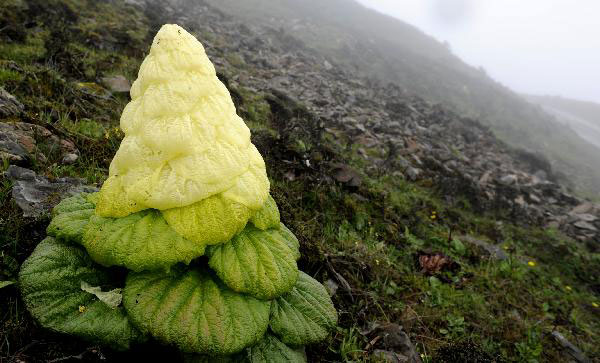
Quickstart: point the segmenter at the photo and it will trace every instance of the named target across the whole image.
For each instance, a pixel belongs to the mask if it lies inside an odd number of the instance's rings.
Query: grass
[[[496,357],[497,361],[524,362],[561,362],[560,348],[548,334],[555,329],[581,348],[592,360],[600,361],[600,291],[600,255],[555,230],[521,226],[507,218],[504,210],[475,212],[467,195],[456,197],[457,203],[449,205],[433,179],[414,183],[393,175],[391,170],[372,170],[348,136],[335,137],[320,130],[317,119],[302,106],[277,94],[251,92],[239,84],[228,85],[239,112],[251,129],[254,141],[266,160],[272,193],[279,205],[283,220],[301,240],[301,268],[322,281],[330,281],[339,287],[333,298],[339,313],[339,326],[326,343],[307,349],[309,359],[316,361],[369,361],[374,348],[361,332],[372,322],[391,322],[403,325],[425,362],[436,362],[458,356]],[[79,82],[92,82],[104,74],[134,75],[144,53],[152,22],[139,12],[110,3],[86,6],[87,2],[74,0],[52,0],[47,6],[65,5],[60,10],[79,12],[72,29],[57,28],[53,41],[40,35],[44,43],[32,43],[33,30],[27,30],[22,43],[12,43],[10,52],[1,52],[0,79],[27,108],[23,121],[44,125],[63,138],[72,139],[82,154],[74,165],[61,165],[56,155],[39,139],[40,149],[50,157],[48,162],[31,166],[36,172],[52,177],[83,177],[90,183],[100,183],[107,175],[109,164],[124,134],[117,129],[120,112],[128,100],[124,96],[103,98],[84,93],[75,85]],[[15,285],[1,289],[0,298],[0,360],[22,357],[44,360],[79,354],[89,345],[71,337],[53,335],[36,325],[24,309]],[[0,176],[0,280],[15,280],[19,265],[43,237],[48,220],[23,219],[11,195],[12,182]],[[363,181],[359,187],[350,187],[328,179],[327,163],[344,163],[355,169]],[[427,253],[444,253],[459,267],[430,274],[422,272],[417,259]],[[494,260],[483,250],[460,238],[464,234],[500,246],[510,257],[505,260]],[[103,11],[118,19],[130,21],[130,30],[110,21],[91,22],[97,12]],[[81,40],[85,38],[107,41],[112,50],[99,50]],[[23,351],[31,341],[48,342],[57,348]],[[227,73],[252,72],[247,64],[233,62]],[[107,359],[119,359],[120,353],[101,348]],[[307,158],[320,161],[309,167],[302,163]],[[44,19],[44,24],[55,26],[55,19]],[[367,154],[379,156],[380,151],[366,149]],[[36,44],[38,53],[31,53],[31,44]],[[114,31],[115,37],[107,37],[107,29]]]

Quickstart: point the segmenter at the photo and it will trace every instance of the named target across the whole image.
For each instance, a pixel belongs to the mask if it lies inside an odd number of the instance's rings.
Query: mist
[[[400,19],[415,26],[440,41],[448,43],[453,53],[471,65],[483,68],[494,79],[520,93],[543,95],[557,95],[575,99],[600,102],[600,22],[598,18],[600,2],[588,0],[575,2],[564,0],[514,0],[492,1],[460,0],[358,0],[363,5]]]

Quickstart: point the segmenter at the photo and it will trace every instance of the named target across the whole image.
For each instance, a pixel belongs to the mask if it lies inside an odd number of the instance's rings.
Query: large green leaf
[[[147,332],[163,342],[174,344],[182,351],[217,355],[226,355],[235,353],[258,342],[267,330],[271,301],[263,301],[232,291],[209,272],[195,269],[183,269],[177,268],[168,273],[160,272],[129,273],[123,293],[123,303],[131,319],[142,331]]]
[[[326,338],[328,334],[337,324],[337,313],[324,286],[308,275],[301,271],[295,286],[290,292],[274,300],[272,304],[270,326],[274,333],[279,336],[284,343],[297,346],[318,342]]]
[[[266,230],[272,228],[278,228],[280,221],[280,215],[279,210],[275,201],[270,194],[265,203],[260,210],[259,210],[250,218],[250,222],[258,228],[262,230]]]
[[[91,209],[93,210],[95,207],[94,200],[97,193],[91,194],[85,193],[81,193],[71,197],[65,198],[58,204],[53,208],[52,213],[53,217],[60,214],[77,211]]]
[[[220,193],[185,207],[175,208],[163,210],[162,214],[169,226],[182,236],[201,245],[211,245],[223,243],[229,240],[236,234],[242,231],[253,212],[244,205],[223,197]]]
[[[295,349],[290,348],[276,337],[270,334],[266,334],[264,338],[256,345],[247,349],[246,352],[246,361],[253,363],[270,363],[274,362],[289,363],[302,363],[306,362],[306,356],[303,348]]]
[[[115,309],[110,307],[95,296],[81,289],[81,283],[84,281],[94,286],[113,287],[118,284],[107,271],[93,262],[81,247],[74,245],[68,245],[49,237],[38,245],[30,257],[23,263],[19,275],[19,283],[25,304],[32,316],[40,322],[42,326],[58,332],[75,335],[95,343],[105,344],[118,349],[128,349],[130,343],[141,340],[142,334],[131,325],[122,306]]]
[[[293,247],[295,242],[285,240],[292,238],[286,231],[281,232],[285,227],[278,229],[271,229],[264,231],[249,225],[229,242],[208,248],[207,253],[210,257],[209,264],[217,273],[220,278],[233,290],[246,293],[258,298],[269,300],[288,292],[294,285],[298,277],[298,271],[296,260],[298,249]]]
[[[90,218],[94,213],[94,204],[88,200],[89,194],[85,193],[81,193],[72,197],[67,198],[61,201],[52,211],[53,218],[47,229],[47,234],[61,240],[70,242],[81,243],[81,239],[84,229]]]
[[[195,354],[188,354],[184,356],[184,363],[275,363],[302,363],[306,362],[306,356],[303,348],[294,349],[289,347],[283,343],[276,337],[268,333],[256,345],[252,346],[237,354],[228,356],[211,356]]]
[[[204,254],[204,246],[184,238],[171,229],[157,210],[149,209],[120,218],[106,218],[95,215],[91,217],[84,231],[82,243],[92,258],[97,262],[105,266],[119,265],[135,271],[166,269],[177,263],[182,262],[188,264],[191,260]]]

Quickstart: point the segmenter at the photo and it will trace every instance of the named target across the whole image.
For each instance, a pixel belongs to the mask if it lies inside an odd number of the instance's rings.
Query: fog
[[[455,54],[471,65],[483,67],[491,77],[518,92],[542,95],[555,95],[600,103],[600,2],[596,0],[441,0],[357,0],[362,4],[400,19],[417,27],[440,41],[447,41]]]

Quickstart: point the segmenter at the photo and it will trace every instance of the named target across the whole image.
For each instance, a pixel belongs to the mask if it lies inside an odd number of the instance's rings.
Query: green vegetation
[[[349,140],[319,133],[317,127],[294,128],[294,123],[312,126],[315,119],[299,105],[291,104],[272,95],[252,92],[242,86],[230,87],[239,112],[252,130],[255,143],[266,159],[273,198],[278,202],[281,218],[299,239],[301,256],[297,266],[320,281],[332,280],[338,287],[332,299],[339,313],[338,328],[325,342],[307,349],[308,360],[368,361],[372,351],[367,337],[360,333],[373,321],[402,324],[425,362],[437,362],[451,356],[490,356],[512,362],[536,361],[561,362],[560,347],[548,333],[556,329],[585,352],[592,361],[600,361],[600,302],[599,287],[600,255],[579,241],[571,240],[555,230],[520,226],[508,220],[505,211],[476,211],[465,200],[449,206],[433,179],[414,183],[387,175],[388,171],[370,171]],[[27,106],[22,121],[43,125],[76,143],[82,155],[74,165],[60,166],[55,159],[33,165],[35,171],[52,177],[79,176],[94,184],[107,178],[109,163],[123,136],[116,128],[126,97],[101,98],[84,92],[75,85],[79,82],[96,82],[96,77],[120,73],[132,78],[150,42],[150,29],[156,25],[137,10],[117,2],[96,2],[81,0],[53,0],[33,6],[7,10],[0,5],[2,27],[7,25],[25,34],[15,44],[26,45],[27,34],[37,29],[21,29],[22,17],[34,18],[42,29],[55,31],[55,35],[45,39],[43,59],[18,60],[13,53],[0,52],[0,84]],[[14,358],[49,360],[79,354],[90,346],[66,335],[56,335],[40,328],[26,311],[16,285],[0,288],[0,359],[7,360]],[[34,221],[23,218],[11,195],[12,182],[0,176],[0,281],[15,281],[21,265],[44,237],[50,219]],[[310,155],[311,160],[333,160],[346,163],[357,170],[363,179],[360,187],[350,187],[322,178],[330,172],[322,165],[308,169],[301,165],[302,155]],[[432,274],[422,271],[419,256],[442,252],[458,265]],[[104,53],[83,40],[92,33],[102,34],[96,38],[114,48],[101,56],[89,56],[90,62],[84,66],[71,50],[84,48],[88,54]],[[505,260],[494,260],[485,250],[470,243],[463,234],[499,246],[509,257]],[[134,356],[156,358],[155,344],[148,344]],[[270,336],[261,344],[278,347],[287,357],[295,355]],[[125,355],[101,346],[102,356],[117,360]],[[113,19],[105,24],[87,20],[96,18]],[[96,16],[98,11],[109,11],[112,17]],[[234,75],[238,69],[219,70]],[[289,109],[293,119],[279,110]],[[260,356],[260,346],[251,352]],[[89,35],[79,35],[81,28]]]

